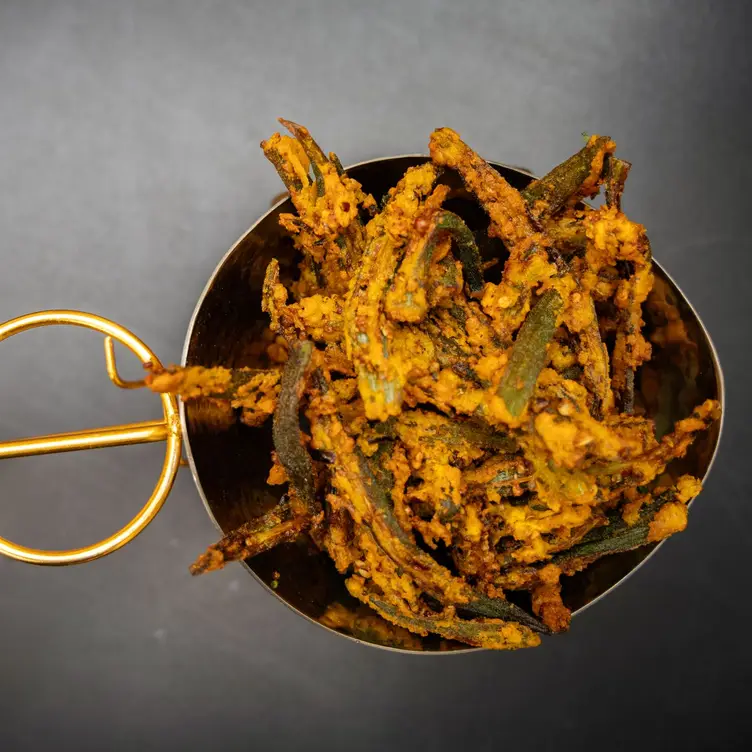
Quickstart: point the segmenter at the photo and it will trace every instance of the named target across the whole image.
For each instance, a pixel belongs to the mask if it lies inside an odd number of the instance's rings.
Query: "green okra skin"
[[[632,165],[630,162],[617,158],[613,155],[607,155],[606,162],[604,167],[605,177],[605,198],[607,206],[614,207],[621,212],[621,200],[626,180]]]
[[[389,621],[412,631],[420,633],[431,632],[444,638],[458,641],[471,645],[481,647],[494,645],[497,641],[499,647],[503,647],[503,642],[499,641],[499,634],[498,625],[493,623],[470,621],[457,618],[449,619],[439,616],[434,617],[414,615],[408,616],[402,613],[394,606],[373,595],[368,598],[369,604],[381,615]],[[523,639],[519,647],[537,644],[537,641]]]
[[[463,268],[463,277],[470,293],[477,296],[482,290],[484,284],[482,262],[473,234],[461,218],[452,212],[440,210],[433,213],[423,234],[410,243],[397,272],[393,285],[394,300],[387,299],[387,311],[399,320],[421,320],[427,313],[429,306],[425,296],[419,305],[415,299],[415,292],[419,289],[425,292],[430,266],[438,245],[447,237],[451,238],[454,251]],[[403,319],[410,311],[410,318]]]
[[[289,169],[285,160],[277,150],[269,147],[264,148],[262,143],[263,151],[268,160],[273,164],[280,178],[287,189],[291,193],[303,190],[303,184],[299,178]]]
[[[665,504],[675,498],[675,491],[669,490],[643,506],[637,522],[631,526],[624,522],[619,511],[610,514],[608,518],[609,522],[606,526],[595,528],[585,535],[580,543],[554,556],[552,560],[553,564],[561,564],[580,558],[585,559],[629,551],[644,545],[648,542],[650,525],[659,509]]]
[[[469,291],[473,294],[481,292],[484,286],[482,262],[481,256],[473,234],[464,221],[457,215],[449,211],[441,211],[432,233],[437,239],[444,234],[449,234],[453,241],[455,253],[463,268],[463,275]]]
[[[532,394],[538,377],[546,361],[547,348],[556,330],[558,314],[563,304],[561,297],[557,291],[551,289],[544,293],[529,313],[515,340],[510,357],[498,388],[497,393],[503,400],[511,415],[517,417],[522,413]]]
[[[280,118],[279,122],[298,140],[312,164],[320,166],[328,163],[328,159],[322,150],[313,138],[307,128],[291,121]]]
[[[317,192],[317,197],[323,197],[325,193],[325,181],[322,173],[319,166],[315,162],[311,162],[311,169],[313,173],[315,181]]]
[[[334,166],[339,176],[345,175],[345,171],[341,161],[337,155],[333,152],[329,152],[329,160]]]
[[[321,197],[325,195],[325,182],[320,167],[328,163],[328,159],[322,150],[313,138],[307,128],[291,121],[280,118],[279,122],[292,133],[301,145],[308,158],[309,158],[318,196]]]
[[[386,489],[390,489],[394,484],[394,474],[385,467],[385,463],[392,458],[397,441],[387,439],[379,442],[378,448],[376,452],[366,460],[370,471],[378,484],[387,493]]]
[[[292,486],[309,511],[313,512],[315,505],[315,493],[312,460],[304,445],[299,419],[300,399],[305,373],[312,356],[313,346],[311,342],[305,340],[293,348],[283,371],[277,407],[274,414],[272,432],[274,445],[280,463],[285,470]]]
[[[544,177],[532,183],[521,192],[534,219],[538,221],[555,213],[569,202],[579,196],[583,185],[591,174],[593,162],[600,154],[607,155],[613,148],[613,143],[608,136],[598,136],[578,152],[553,169]]]

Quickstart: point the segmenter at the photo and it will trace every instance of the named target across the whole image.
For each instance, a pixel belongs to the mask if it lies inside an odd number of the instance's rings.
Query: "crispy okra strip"
[[[394,606],[374,595],[368,595],[366,602],[380,615],[392,623],[424,636],[432,632],[446,639],[456,640],[472,646],[493,649],[513,649],[539,646],[540,637],[524,625],[492,619],[465,620],[453,615],[442,614],[432,615],[407,615],[402,613]]]
[[[612,384],[621,412],[627,414],[632,414],[634,407],[634,386],[636,369],[643,362],[649,359],[651,352],[651,346],[644,338],[641,331],[642,326],[641,305],[635,302],[634,285],[631,283],[629,291],[629,307],[619,311],[612,362]]]
[[[620,411],[625,414],[630,415],[634,414],[635,402],[635,368],[627,367],[624,372],[624,383],[619,395]]]
[[[301,145],[309,160],[317,190],[317,194],[320,198],[324,195],[326,188],[323,174],[321,170],[322,166],[328,164],[329,160],[313,138],[307,128],[291,121],[280,118],[279,122],[292,133]]]
[[[521,414],[532,394],[539,374],[545,364],[547,348],[556,330],[558,314],[562,306],[562,299],[558,292],[552,289],[544,293],[527,316],[517,336],[508,362],[502,377],[497,393],[503,400],[510,414],[515,417]]]
[[[468,495],[483,493],[489,497],[501,497],[505,498],[522,496],[530,487],[533,476],[532,469],[521,455],[496,454],[478,466],[463,471],[463,485],[466,489]],[[515,504],[513,498],[510,503]]]
[[[273,332],[277,332],[281,330],[280,314],[286,303],[288,297],[288,293],[286,289],[280,282],[279,263],[276,258],[272,258],[266,269],[262,287],[261,304],[261,308],[263,312],[268,314],[270,318],[270,327]],[[289,339],[290,332],[285,332]]]
[[[651,447],[627,460],[593,464],[586,472],[605,478],[609,476],[613,479],[618,479],[618,483],[633,486],[647,483],[662,473],[668,463],[673,460],[684,456],[699,432],[709,429],[721,416],[720,402],[714,400],[707,400],[695,407],[690,416],[676,422],[673,431],[664,435],[658,444]]]
[[[383,420],[400,412],[403,398],[403,389],[410,364],[391,357],[389,332],[384,317],[384,300],[387,286],[393,275],[403,248],[407,243],[415,221],[421,212],[434,210],[436,206],[427,206],[424,200],[433,189],[438,172],[433,165],[427,164],[409,169],[396,186],[390,190],[385,207],[366,227],[367,243],[361,257],[359,266],[351,283],[344,310],[344,335],[347,353],[357,370],[360,392],[369,419]],[[443,190],[435,194],[435,204],[442,201],[447,192]]]
[[[685,528],[687,521],[687,504],[700,490],[700,482],[690,476],[682,476],[674,487],[662,491],[654,498],[646,500],[630,522],[624,521],[624,507],[614,510],[605,517],[604,524],[592,528],[581,537],[578,543],[553,555],[550,560],[529,566],[515,566],[504,571],[495,578],[495,584],[509,590],[532,590],[546,580],[545,568],[553,565],[560,568],[564,575],[572,575],[584,569],[604,556],[627,552],[664,539]]]
[[[304,186],[303,180],[293,167],[291,161],[288,157],[283,156],[280,150],[277,146],[267,142],[262,142],[262,146],[265,155],[275,168],[280,178],[290,194],[301,191]]]
[[[652,348],[643,335],[642,305],[646,299],[653,285],[650,244],[643,226],[630,221],[614,207],[604,206],[583,215],[583,222],[588,240],[585,258],[591,273],[599,274],[607,269],[618,270],[619,274],[610,294],[616,309],[613,319],[616,325],[616,337],[611,357],[612,389],[623,405],[630,402],[629,394],[621,396],[628,388],[629,371],[634,371],[644,362],[650,358]]]
[[[329,152],[329,160],[334,166],[338,174],[342,176],[346,173],[340,159],[334,152]]]
[[[491,222],[488,233],[499,238],[510,247],[510,251],[521,245],[527,250],[536,238],[536,228],[528,215],[527,206],[519,191],[513,188],[500,174],[460,139],[459,134],[448,128],[439,128],[431,134],[429,145],[431,157],[436,164],[454,169],[459,173],[467,189],[474,194],[489,215]]]
[[[221,569],[228,563],[245,559],[269,550],[279,544],[291,541],[310,526],[312,519],[310,515],[297,513],[288,499],[284,498],[277,506],[270,511],[244,524],[224,537],[217,543],[209,547],[206,552],[199,557],[190,568],[191,575],[197,575]]]
[[[289,120],[279,118],[279,122],[288,130],[289,130],[301,145],[311,163],[321,166],[329,162],[325,154],[313,138],[307,128]]]
[[[145,376],[145,383],[153,392],[179,395],[184,400],[190,400],[204,398],[229,402],[232,407],[249,407],[272,413],[276,404],[281,373],[279,369],[265,370],[261,369],[190,366],[184,367],[173,366],[159,370],[152,370]]]
[[[567,204],[592,195],[597,191],[603,170],[604,158],[615,150],[615,144],[609,137],[593,135],[589,139],[587,145],[578,152],[557,166],[541,179],[535,181],[522,191],[522,195],[527,203],[531,214],[535,220],[539,221],[554,214]]]
[[[502,453],[513,453],[519,448],[516,441],[512,436],[477,419],[464,419],[457,416],[450,418],[443,415],[418,409],[403,413],[396,420],[397,431],[406,439],[411,435],[416,442],[439,442],[451,449],[466,444]]]
[[[541,618],[554,633],[564,632],[568,630],[571,622],[571,610],[564,605],[562,598],[560,578],[562,573],[559,567],[549,564],[541,569],[539,573],[539,583],[531,590],[531,596],[533,612]]]
[[[605,163],[605,195],[606,205],[615,207],[619,211],[621,211],[621,199],[624,189],[625,183],[631,168],[631,163],[627,161],[620,159],[611,154],[607,156]]]
[[[304,341],[293,347],[283,372],[277,408],[274,414],[272,434],[278,459],[287,474],[291,485],[311,513],[315,513],[315,494],[312,459],[304,445],[299,418],[300,398],[304,385],[304,378],[313,350],[312,342]]]
[[[683,529],[686,524],[686,506],[680,502],[676,502],[676,489],[669,489],[641,507],[638,520],[631,526],[623,520],[621,510],[614,511],[607,516],[608,524],[602,527],[598,527],[586,534],[578,544],[555,555],[552,559],[552,563],[561,566],[567,565],[571,567],[574,562],[586,559],[592,561],[605,555],[633,550],[653,541],[660,540],[669,534],[658,536],[656,522],[660,522],[660,512],[666,505],[671,504],[671,516],[674,520],[677,532]]]
[[[428,304],[426,287],[429,269],[435,253],[442,241],[451,240],[454,250],[463,267],[464,279],[471,294],[478,294],[483,289],[483,272],[481,258],[473,234],[461,218],[452,212],[442,210],[436,212],[429,218],[416,222],[416,231],[407,248],[386,298],[386,311],[394,320],[414,323],[423,320],[428,310]]]
[[[591,320],[579,333],[579,346],[577,355],[579,363],[582,367],[584,382],[592,396],[592,403],[590,411],[594,418],[600,419],[612,410],[614,401],[611,385],[608,350],[602,340],[597,317],[592,297],[588,294],[588,304],[591,310]]]
[[[290,121],[279,121],[293,133],[294,138],[276,133],[262,143],[263,152],[275,166],[289,190],[297,215],[281,214],[279,218],[280,224],[291,233],[296,246],[304,255],[303,267],[307,270],[306,287],[315,290],[323,288],[327,293],[342,294],[347,292],[348,272],[356,262],[363,239],[364,231],[359,215],[361,209],[370,209],[375,203],[372,197],[363,192],[359,183],[339,171],[341,167],[330,162],[305,128]]]

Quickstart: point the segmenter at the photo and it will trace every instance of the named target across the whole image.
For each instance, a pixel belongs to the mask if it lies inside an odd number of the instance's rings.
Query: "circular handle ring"
[[[165,459],[158,482],[149,500],[135,517],[119,531],[102,541],[86,547],[77,549],[53,551],[34,549],[19,545],[0,537],[0,554],[28,563],[42,565],[65,565],[85,562],[100,558],[117,550],[129,542],[148,526],[161,508],[170,492],[180,463],[182,442],[177,400],[173,395],[160,394],[163,409],[165,436],[167,442]],[[109,320],[93,314],[70,310],[53,310],[24,315],[0,325],[0,342],[14,335],[36,328],[55,325],[76,326],[94,330],[117,340],[135,354],[143,364],[151,363],[156,367],[162,367],[154,353],[137,337],[126,329]]]

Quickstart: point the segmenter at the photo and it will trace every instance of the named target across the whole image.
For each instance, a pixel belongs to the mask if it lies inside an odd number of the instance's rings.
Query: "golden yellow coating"
[[[681,373],[697,373],[697,348],[669,291],[653,278],[650,246],[644,227],[628,219],[612,196],[599,209],[581,204],[609,179],[615,145],[609,137],[593,136],[582,150],[520,193],[447,127],[436,130],[429,141],[432,161],[409,169],[375,212],[375,201],[344,173],[335,155],[326,156],[303,126],[281,120],[294,137],[274,135],[262,145],[288,189],[296,212],[279,218],[302,256],[292,280],[274,259],[266,269],[261,302],[271,324],[250,355],[274,366],[269,370],[173,368],[146,376],[151,388],[241,411],[241,421],[254,427],[274,413],[274,452],[267,483],[291,485],[280,506],[221,541],[198,561],[201,572],[307,532],[316,546],[330,555],[349,592],[362,606],[330,605],[321,621],[363,639],[415,650],[423,645],[417,635],[499,650],[536,646],[542,633],[567,631],[571,622],[561,579],[586,569],[601,557],[665,539],[687,526],[687,503],[701,491],[700,481],[670,463],[684,456],[695,437],[720,418],[720,404],[709,399],[671,426],[659,410],[668,382],[651,357],[651,345],[662,348]],[[488,234],[503,241],[509,257],[483,260],[463,219],[444,208],[450,190],[441,180],[442,169],[454,170],[489,216]],[[527,590],[531,607],[521,610],[506,593]],[[497,282],[482,279],[483,271],[505,260]],[[305,505],[298,491],[311,474],[314,482]]]
[[[687,524],[687,508],[682,502],[669,502],[663,506],[658,511],[650,525],[647,541],[652,542],[663,540],[671,535],[684,530]]]
[[[614,295],[613,300],[620,313],[612,362],[612,385],[617,390],[625,388],[627,371],[635,369],[650,358],[651,348],[642,333],[643,322],[641,308],[653,285],[653,277],[650,265],[650,248],[643,226],[628,220],[625,215],[613,207],[604,206],[596,211],[588,213],[583,220],[588,241],[586,256],[588,271],[583,275],[590,288],[594,286],[599,272],[603,267],[612,266],[618,261],[627,262],[632,266],[633,270],[629,277],[619,282]]]

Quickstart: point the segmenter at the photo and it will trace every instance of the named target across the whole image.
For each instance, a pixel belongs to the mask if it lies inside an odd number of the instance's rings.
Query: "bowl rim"
[[[467,647],[446,651],[429,651],[411,650],[368,642],[327,626],[296,608],[267,585],[244,560],[241,564],[267,592],[296,614],[322,629],[361,645],[404,655],[427,656],[458,655],[487,651],[487,648]],[[189,321],[181,356],[181,365],[186,366],[191,342],[199,312],[220,271],[235,251],[264,220],[289,200],[289,196],[285,196],[271,206],[246,229],[219,260],[199,296]],[[689,299],[674,279],[653,256],[652,261],[679,292],[696,319],[708,343],[718,386],[718,400],[721,405],[721,416],[718,429],[718,435],[705,474],[701,480],[704,487],[715,463],[722,437],[725,417],[725,382],[722,368],[715,345],[704,323]],[[194,483],[208,516],[220,533],[225,534],[215,516],[203,489],[196,466],[188,431],[184,401],[179,400],[179,411],[184,449]],[[664,538],[651,551],[626,574],[588,603],[572,612],[572,617],[578,616],[600,601],[629,579],[649,561],[666,542]],[[364,160],[345,166],[345,172],[355,168],[397,159],[417,159],[430,160],[430,155],[419,153],[408,153]],[[487,161],[493,167],[499,167],[536,179],[536,175],[524,168],[496,161]],[[687,505],[694,504],[699,495]]]

